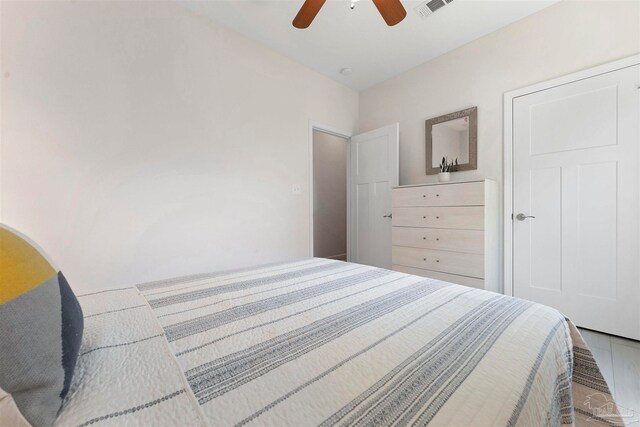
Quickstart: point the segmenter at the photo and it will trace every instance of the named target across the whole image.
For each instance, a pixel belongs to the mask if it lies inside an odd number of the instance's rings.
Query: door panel
[[[535,221],[527,221],[522,227],[529,227],[530,251],[530,269],[531,273],[530,286],[537,288],[561,291],[562,285],[561,248],[562,244],[561,233],[561,168],[557,167],[534,169],[530,171],[531,201],[530,212],[536,212]]]
[[[371,265],[379,266],[390,269],[391,267],[391,254],[390,250],[392,229],[391,224],[391,219],[385,216],[391,213],[391,190],[394,185],[389,181],[375,182],[375,188],[374,193],[376,200],[374,206],[375,212],[373,216],[373,228],[376,232],[372,234],[376,237],[376,241],[372,244],[370,249],[374,252]]]
[[[578,261],[581,266],[580,273],[580,284],[579,293],[584,296],[615,300],[617,293],[617,212],[618,208],[616,200],[617,190],[617,166],[615,162],[603,162],[583,165],[578,168],[578,216],[577,220],[578,232]],[[610,286],[606,287],[600,284],[610,282]]]
[[[513,273],[514,295],[557,308],[580,326],[640,340],[640,226],[640,184],[639,180],[640,152],[638,148],[640,137],[640,66],[634,66],[522,96],[513,100],[513,212],[534,216],[521,221],[513,219]]]
[[[537,124],[531,128],[531,154],[535,155],[615,144],[616,123],[617,85],[606,86],[602,88],[592,89],[591,82],[574,84],[580,88],[568,87],[561,87],[555,91],[553,98],[530,106],[531,122]]]
[[[385,268],[391,268],[391,220],[388,216],[391,212],[391,189],[398,185],[399,171],[398,165],[399,125],[395,124],[352,137],[350,141],[350,203],[351,207],[349,219],[353,232],[349,261]]]
[[[370,235],[369,231],[371,227],[370,221],[371,217],[370,208],[370,183],[361,183],[356,185],[356,202],[357,204],[355,212],[357,212],[356,231],[356,242],[360,245],[358,251],[356,251],[358,255],[358,259],[365,260],[369,260],[373,257],[370,252],[370,243],[369,241]],[[352,262],[360,262],[353,259]]]

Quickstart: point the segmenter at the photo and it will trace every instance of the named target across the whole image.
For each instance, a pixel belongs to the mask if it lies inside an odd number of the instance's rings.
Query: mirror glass
[[[425,120],[425,135],[426,175],[438,175],[443,157],[445,157],[448,164],[455,163],[456,158],[458,164],[449,172],[467,171],[477,169],[477,106]]]
[[[443,157],[446,157],[448,163],[453,162],[457,158],[459,164],[464,164],[469,162],[469,117],[465,116],[460,118],[440,123],[434,124],[431,129],[432,143],[432,162],[431,167],[439,167]]]

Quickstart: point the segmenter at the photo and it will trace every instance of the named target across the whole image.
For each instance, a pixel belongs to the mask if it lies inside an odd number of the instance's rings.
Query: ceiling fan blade
[[[304,3],[296,16],[293,21],[293,26],[297,28],[302,29],[309,27],[312,22],[325,2],[327,0],[305,0],[305,3]]]
[[[406,17],[407,13],[400,0],[372,0],[388,26],[393,26],[399,23]]]

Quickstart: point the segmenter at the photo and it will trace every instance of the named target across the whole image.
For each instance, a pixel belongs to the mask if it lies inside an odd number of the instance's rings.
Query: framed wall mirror
[[[444,156],[449,163],[458,160],[458,166],[454,171],[477,170],[477,106],[426,120],[426,175],[438,174],[440,170],[439,166]]]

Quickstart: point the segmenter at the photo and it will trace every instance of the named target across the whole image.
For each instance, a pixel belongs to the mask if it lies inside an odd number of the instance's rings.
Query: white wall
[[[454,173],[452,180],[487,178],[502,182],[503,122],[503,94],[511,90],[632,55],[640,52],[640,1],[581,1],[570,0],[561,2],[502,29],[481,38],[360,93],[359,131],[366,131],[394,122],[400,122],[400,185],[437,182],[437,175],[425,176],[425,120],[473,106],[478,106],[478,170]]]
[[[313,134],[313,234],[314,256],[325,257],[346,256],[347,246],[347,140],[314,129]]]
[[[171,2],[118,1],[106,2],[1,2],[2,127],[1,132],[1,220],[33,237],[52,256],[76,289],[126,285],[138,282],[309,255],[309,119],[354,131],[358,108],[357,93],[227,30],[212,25]],[[301,183],[304,192],[299,196],[290,194],[292,184]]]

